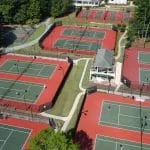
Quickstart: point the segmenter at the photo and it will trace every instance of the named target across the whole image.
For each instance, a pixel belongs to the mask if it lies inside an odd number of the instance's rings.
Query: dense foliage
[[[46,18],[51,16],[56,17],[57,17],[68,12],[71,9],[72,5],[72,1],[70,0],[0,0],[0,23],[9,24],[32,24],[37,23]]]
[[[128,37],[129,42],[133,42],[138,36],[138,38],[142,38],[149,39],[150,37],[150,1],[148,0],[140,1],[142,0],[134,0],[134,4],[135,3],[137,7],[136,8],[136,13],[134,22],[132,22],[129,24],[129,28]]]
[[[52,128],[48,128],[42,131],[30,141],[29,149],[32,150],[78,150],[79,148],[79,146],[73,142],[71,135],[68,135],[61,133],[59,130],[56,134]]]

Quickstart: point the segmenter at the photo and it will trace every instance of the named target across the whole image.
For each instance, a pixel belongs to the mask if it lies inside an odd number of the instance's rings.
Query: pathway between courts
[[[59,116],[53,115],[43,112],[41,114],[42,116],[51,117],[49,118],[59,119],[65,121],[65,122],[61,130],[64,132],[66,131],[72,117],[75,112],[75,111],[77,108],[78,104],[80,100],[80,97],[85,94],[86,88],[85,90],[82,86],[82,83],[84,78],[87,67],[90,60],[90,58],[80,58],[82,59],[75,60],[74,64],[75,63],[77,66],[78,62],[78,61],[82,60],[86,60],[85,66],[83,72],[79,83],[79,87],[82,92],[78,93],[78,94],[75,99],[74,103],[68,116],[66,117]]]

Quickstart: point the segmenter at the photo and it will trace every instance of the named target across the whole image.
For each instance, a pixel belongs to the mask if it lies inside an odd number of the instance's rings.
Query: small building
[[[93,65],[90,70],[90,79],[91,81],[96,79],[97,80],[106,80],[107,78],[107,81],[115,78],[114,64],[114,60],[113,51],[104,49],[99,49],[97,52],[97,54],[94,61]]]
[[[106,3],[111,4],[120,4],[123,5],[121,4],[125,5],[129,2],[126,0],[108,0],[108,2]]]
[[[91,7],[98,6],[99,6],[100,0],[73,0],[73,5],[76,6],[84,6],[82,7],[87,6]]]

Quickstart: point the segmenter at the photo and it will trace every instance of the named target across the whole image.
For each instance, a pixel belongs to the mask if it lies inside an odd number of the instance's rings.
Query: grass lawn
[[[74,129],[75,129],[77,122],[77,121],[79,117],[79,115],[81,108],[84,98],[84,96],[83,94],[80,98],[80,100],[78,104],[77,108],[71,119],[70,123],[67,128],[67,131]]]
[[[45,31],[46,25],[42,24],[35,30],[36,31],[32,33],[32,35],[24,42],[29,42],[34,40],[40,36],[41,36],[41,34]]]
[[[94,60],[92,58],[88,63],[88,64],[85,74],[82,84],[83,88],[85,88],[85,89],[89,87],[90,85],[89,79],[90,73],[90,69],[92,65]]]
[[[78,93],[81,92],[79,88],[79,84],[81,76],[82,75],[86,60],[82,60],[78,62],[78,65],[74,65],[68,77],[68,78],[65,83],[63,88],[58,97],[54,106],[50,109],[45,112],[55,115],[63,116],[67,116],[69,113],[71,109],[75,99]]]

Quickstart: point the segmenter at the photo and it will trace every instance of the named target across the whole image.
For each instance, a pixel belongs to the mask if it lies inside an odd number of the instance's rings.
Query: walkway
[[[116,73],[115,82],[117,86],[115,90],[115,91],[119,91],[117,90],[119,89],[121,84],[123,84],[121,82],[121,78],[122,66],[122,62],[116,61],[122,56],[123,58],[122,54],[124,50],[125,46],[125,43],[122,44],[123,40],[127,39],[126,38],[127,30],[127,28],[124,33],[119,40],[118,45],[118,53],[116,57],[115,56],[116,64]]]
[[[116,57],[115,58],[116,60],[120,58],[122,53],[122,48],[126,47],[124,46],[126,45],[122,44],[122,42],[125,38],[126,40],[127,28],[124,33],[119,40],[118,45],[118,53]]]

